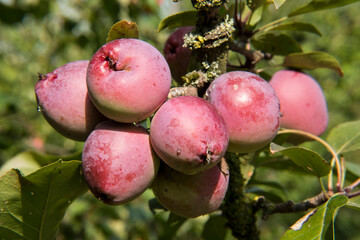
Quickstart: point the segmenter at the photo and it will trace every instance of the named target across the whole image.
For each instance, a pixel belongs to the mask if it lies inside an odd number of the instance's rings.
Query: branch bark
[[[223,215],[227,220],[227,225],[232,231],[233,236],[241,240],[259,240],[259,232],[256,225],[256,208],[254,208],[254,202],[248,198],[245,194],[245,181],[242,175],[241,170],[241,164],[237,156],[227,152],[225,157],[229,167],[230,174],[228,190],[222,208]]]

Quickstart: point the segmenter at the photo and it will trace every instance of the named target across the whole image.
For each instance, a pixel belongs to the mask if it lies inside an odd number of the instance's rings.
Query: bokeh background
[[[63,155],[81,151],[83,144],[66,139],[51,128],[38,111],[34,91],[38,73],[47,73],[68,62],[83,59],[90,59],[92,55],[105,41],[109,30],[114,23],[120,20],[134,21],[138,24],[140,31],[140,38],[150,43],[162,51],[164,42],[171,31],[156,32],[157,26],[162,18],[181,10],[191,9],[190,1],[184,0],[180,3],[174,3],[169,0],[17,0],[0,0],[0,166],[23,151],[35,151],[48,154]],[[329,129],[342,122],[360,119],[360,64],[360,24],[359,3],[341,8],[297,16],[298,20],[315,24],[322,34],[321,37],[306,33],[292,33],[302,45],[304,51],[325,51],[336,57],[343,68],[345,76],[341,77],[329,70],[321,69],[307,72],[317,79],[325,92],[330,116]],[[149,210],[148,202],[153,196],[150,190],[140,197],[127,205],[114,207],[105,206],[90,194],[86,194],[72,204],[66,214],[56,239],[157,239],[166,229],[167,212],[160,212],[155,215]],[[319,187],[315,180],[306,176],[296,177],[286,171],[281,173],[270,172],[265,178],[273,178],[283,183],[286,189],[286,199],[301,200],[318,193]],[[262,239],[276,239],[303,214],[272,215],[267,221],[258,220]],[[360,218],[360,213],[342,208],[336,222],[336,236],[340,239],[359,240],[360,232],[358,225]],[[177,234],[177,239],[210,239],[203,231],[207,216],[186,221]],[[274,19],[287,13],[293,3],[287,3],[277,11],[272,5],[263,21]]]

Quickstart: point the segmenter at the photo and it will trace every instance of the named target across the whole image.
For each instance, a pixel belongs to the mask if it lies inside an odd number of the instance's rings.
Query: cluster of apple
[[[82,155],[82,164],[84,176],[92,193],[105,203],[115,205],[129,202],[151,187],[157,200],[165,207],[177,214],[186,217],[195,217],[212,212],[219,208],[225,196],[229,180],[229,174],[224,156],[226,151],[240,153],[253,152],[266,146],[276,135],[280,126],[280,111],[283,115],[284,126],[297,128],[327,124],[326,102],[312,101],[305,103],[307,113],[315,111],[316,115],[306,116],[311,122],[305,122],[299,107],[297,115],[293,116],[294,105],[299,105],[297,101],[304,102],[305,95],[312,94],[311,99],[323,97],[321,90],[313,79],[302,73],[291,71],[281,71],[275,75],[270,84],[256,74],[243,71],[228,72],[215,79],[207,89],[206,99],[192,96],[183,96],[167,99],[171,84],[171,72],[175,71],[170,60],[165,59],[158,50],[146,42],[135,39],[117,39],[103,45],[92,57],[90,61],[85,60],[70,62],[45,75],[39,75],[39,80],[35,87],[35,91],[39,109],[52,127],[60,133],[69,138],[85,142]],[[289,100],[288,92],[301,91],[301,86],[289,90],[282,82],[290,82],[289,77],[300,85],[307,81],[305,92],[290,95],[295,100]],[[151,118],[150,131],[138,123]],[[325,109],[326,118],[322,119],[317,116],[324,113],[316,111],[320,108]],[[171,52],[176,59],[176,52],[186,50],[179,48]],[[184,55],[179,53],[180,59],[184,60]],[[278,97],[274,90],[279,90]]]

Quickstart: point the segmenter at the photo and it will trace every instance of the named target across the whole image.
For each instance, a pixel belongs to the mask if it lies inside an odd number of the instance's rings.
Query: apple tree
[[[311,70],[320,69],[334,73],[341,77],[346,73],[334,56],[324,51],[309,48],[301,38],[303,34],[322,35],[315,24],[297,20],[299,16],[350,5],[358,1],[314,0],[288,5],[287,12],[277,13],[291,1],[281,0],[190,0],[175,1],[166,0],[153,3],[160,8],[162,4],[176,5],[186,3],[192,8],[171,14],[160,20],[152,31],[159,35],[167,31],[169,38],[162,42],[163,52],[141,38],[144,30],[135,22],[122,20],[114,22],[97,51],[91,53],[88,60],[74,60],[47,73],[38,74],[39,79],[34,87],[38,110],[57,132],[72,140],[83,142],[83,151],[65,155],[54,155],[31,151],[22,152],[2,165],[0,179],[0,239],[64,239],[66,230],[63,224],[71,214],[85,222],[94,212],[91,206],[98,206],[119,221],[127,219],[125,215],[147,215],[136,218],[149,224],[140,236],[128,234],[126,238],[157,239],[178,238],[184,228],[199,228],[196,239],[260,239],[262,228],[260,221],[271,221],[275,215],[294,215],[294,220],[281,235],[281,239],[335,239],[336,233],[335,221],[342,209],[348,208],[357,215],[360,208],[360,166],[358,161],[360,130],[360,120],[347,121],[330,128],[326,95],[317,79],[311,76]],[[313,195],[305,196],[297,192],[304,183],[310,185]],[[80,201],[88,202],[82,210],[68,211]],[[285,185],[291,188],[301,199],[289,197]],[[85,234],[76,236],[81,239],[91,236],[91,230]],[[115,233],[108,233],[109,238],[122,239]],[[106,226],[102,226],[103,232],[111,232]],[[286,181],[282,176],[284,172],[288,173]],[[118,225],[116,220],[110,224]]]

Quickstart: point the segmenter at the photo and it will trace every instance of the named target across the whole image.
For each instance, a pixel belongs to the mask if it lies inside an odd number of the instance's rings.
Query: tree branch
[[[259,240],[259,234],[258,230],[256,226],[256,215],[255,217],[256,210],[254,207],[254,202],[245,195],[245,181],[242,175],[241,170],[241,163],[236,155],[230,153],[226,153],[225,157],[229,167],[230,174],[228,190],[223,204],[221,208],[224,216],[227,220],[227,225],[232,231],[233,236],[238,239],[249,240]]]
[[[276,203],[276,204],[268,202],[264,197],[260,197],[255,204],[255,208],[258,210],[262,209],[263,211],[262,219],[267,219],[271,214],[280,213],[286,213],[299,212],[306,211],[309,209],[319,206],[327,201],[326,195],[322,192],[321,193],[313,197],[303,201],[299,203],[296,203],[292,201],[288,201],[280,203]]]

